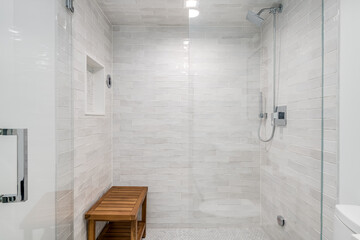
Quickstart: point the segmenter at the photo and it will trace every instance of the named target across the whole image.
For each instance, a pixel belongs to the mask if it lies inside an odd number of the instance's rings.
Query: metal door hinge
[[[14,195],[1,195],[0,198],[0,202],[5,203],[17,202],[16,201],[16,197],[18,196]]]
[[[67,9],[68,9],[73,13],[74,13],[74,9],[73,0],[66,0],[66,5]]]

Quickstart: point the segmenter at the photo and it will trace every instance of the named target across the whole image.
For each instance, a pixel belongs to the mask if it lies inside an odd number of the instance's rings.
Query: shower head
[[[273,7],[268,8],[264,8],[260,10],[257,14],[252,11],[248,11],[248,13],[246,19],[259,27],[261,27],[264,21],[264,20],[261,16],[261,15],[264,11],[269,10],[269,12],[275,15],[275,14],[280,13],[282,12],[283,6],[282,4],[275,4],[277,5],[273,5]]]
[[[264,21],[264,19],[260,17],[261,16],[251,11],[248,11],[248,13],[246,19],[252,23],[259,27],[261,27]]]

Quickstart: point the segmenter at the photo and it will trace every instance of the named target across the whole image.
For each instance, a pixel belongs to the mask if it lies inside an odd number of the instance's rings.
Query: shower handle
[[[66,0],[66,8],[68,9],[73,13],[74,13],[74,9],[73,0]]]
[[[264,113],[263,110],[263,94],[264,93],[260,92],[259,97],[259,118],[262,119],[267,119],[267,113]]]
[[[17,136],[17,194],[0,194],[0,203],[7,203],[24,202],[28,200],[28,129],[0,129],[0,136]]]

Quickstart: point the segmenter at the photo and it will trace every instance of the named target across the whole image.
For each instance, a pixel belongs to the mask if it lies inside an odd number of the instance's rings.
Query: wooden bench
[[[88,240],[96,240],[95,231],[96,221],[108,221],[109,223],[105,227],[99,236],[97,240],[105,240],[109,239],[116,240],[139,240],[146,237],[146,208],[148,187],[112,187],[99,201],[95,203],[91,209],[85,214],[85,217],[88,221]],[[141,220],[138,220],[139,210],[142,205]]]

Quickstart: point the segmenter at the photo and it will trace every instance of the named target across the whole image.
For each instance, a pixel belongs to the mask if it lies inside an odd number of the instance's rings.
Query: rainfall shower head
[[[261,16],[251,11],[248,11],[248,13],[246,19],[252,23],[259,27],[261,27],[264,21],[264,19],[260,17]]]
[[[248,13],[246,19],[254,24],[259,27],[261,27],[264,21],[264,20],[261,16],[261,15],[264,11],[269,10],[270,13],[274,14],[281,13],[283,8],[283,5],[281,4],[277,4],[272,7],[268,8],[264,8],[260,10],[257,14],[252,11],[248,11]]]

